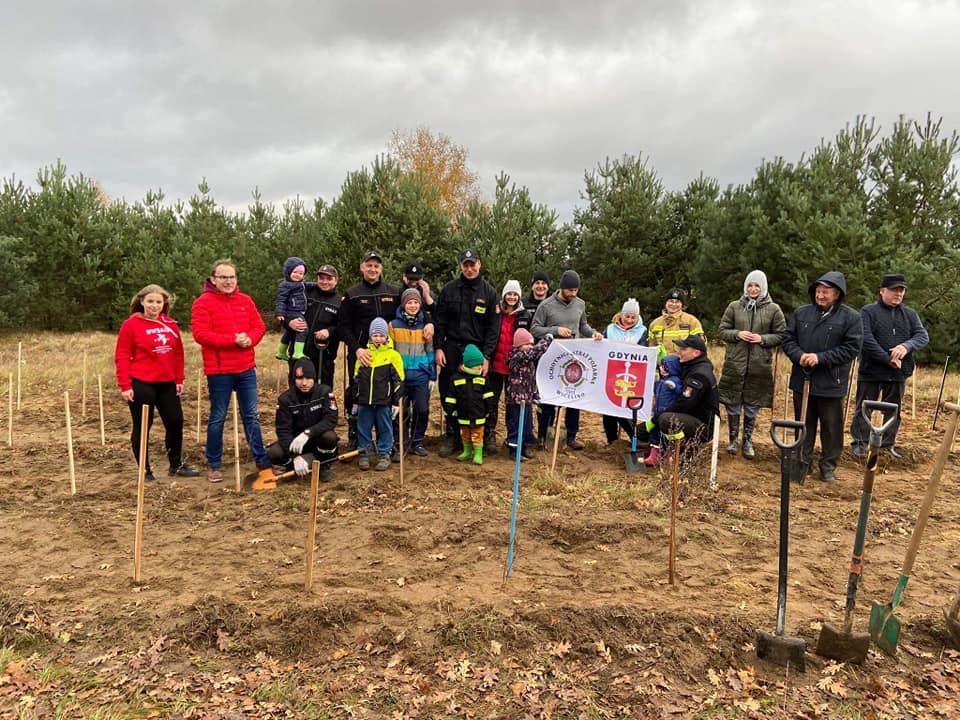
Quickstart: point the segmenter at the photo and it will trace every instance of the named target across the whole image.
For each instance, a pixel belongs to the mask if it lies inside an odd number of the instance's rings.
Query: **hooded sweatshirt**
[[[122,325],[119,332],[115,352],[115,362],[118,385],[123,392],[132,389],[131,378],[146,382],[174,382],[181,385],[184,380],[184,351],[176,321],[162,313],[156,320],[150,320],[142,313],[133,313]]]

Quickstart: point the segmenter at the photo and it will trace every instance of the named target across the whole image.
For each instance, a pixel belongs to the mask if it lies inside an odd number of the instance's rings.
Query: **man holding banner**
[[[558,291],[541,302],[536,311],[529,330],[538,341],[550,333],[555,339],[574,339],[582,337],[590,337],[596,341],[604,340],[603,335],[591,327],[587,320],[585,302],[577,297],[580,285],[580,276],[573,270],[567,270],[562,275]],[[569,405],[566,414],[566,446],[574,450],[582,450],[585,444],[576,437],[579,428],[579,409]],[[553,405],[545,404],[541,406],[542,428],[539,439],[542,445],[546,439],[546,429],[552,422],[555,410]]]

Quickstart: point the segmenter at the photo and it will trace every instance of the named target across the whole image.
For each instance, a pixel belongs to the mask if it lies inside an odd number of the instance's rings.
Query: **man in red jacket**
[[[236,392],[247,442],[258,468],[267,472],[262,474],[272,478],[272,467],[264,447],[258,414],[255,347],[263,338],[266,328],[252,298],[238,290],[236,265],[229,259],[220,259],[214,263],[212,276],[206,279],[203,293],[193,303],[191,324],[194,340],[201,346],[204,370],[207,379],[211,406],[207,425],[206,453],[209,482],[220,482],[224,478],[221,469],[223,427],[232,392]]]

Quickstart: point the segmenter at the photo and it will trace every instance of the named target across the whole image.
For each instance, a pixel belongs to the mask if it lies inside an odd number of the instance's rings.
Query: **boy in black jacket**
[[[278,440],[267,448],[267,455],[273,464],[293,468],[299,477],[307,475],[314,459],[321,461],[320,477],[321,481],[330,481],[333,477],[332,463],[322,461],[335,457],[338,441],[335,429],[338,421],[338,410],[335,397],[329,386],[316,383],[316,369],[311,359],[304,357],[296,362],[294,368],[294,387],[281,394],[277,402],[275,423]]]
[[[459,424],[463,450],[456,460],[463,462],[471,459],[476,464],[481,465],[483,461],[483,429],[494,398],[494,392],[486,386],[486,378],[481,374],[484,362],[484,356],[476,345],[468,344],[464,350],[462,362],[451,378],[447,394],[443,399],[445,412]]]

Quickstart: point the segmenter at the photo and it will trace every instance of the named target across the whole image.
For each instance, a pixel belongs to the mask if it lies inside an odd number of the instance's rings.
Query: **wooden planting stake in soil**
[[[202,374],[202,369],[198,369],[197,392],[197,431],[196,429],[197,444],[200,445],[201,441],[201,396]]]
[[[71,486],[71,494],[75,495],[77,491],[73,447],[70,407],[69,396],[69,392],[65,391],[64,395],[65,403],[65,410],[66,430],[68,450],[69,468],[69,474]]]
[[[239,423],[238,416],[238,397],[236,391],[234,391],[232,400],[233,404],[234,443],[235,468],[236,482],[235,488],[238,493],[243,490],[242,479],[240,469]]]
[[[144,495],[149,425],[149,405],[143,404],[141,414],[141,424],[137,495],[137,505],[135,527],[134,568],[134,582],[139,584],[141,573],[142,536]]]
[[[720,430],[720,416],[714,416],[713,444],[711,456],[711,467],[709,481],[709,490],[717,490],[717,474]]]
[[[312,587],[313,553],[315,544],[319,479],[320,463],[315,460],[312,465],[310,497],[308,512],[308,528],[305,549],[305,589],[308,593]]]
[[[86,408],[86,399],[87,391],[86,393],[87,361],[87,351],[84,351],[82,361],[82,371],[81,394],[81,414],[84,419],[87,415]]]
[[[556,419],[556,426],[554,438],[554,444],[550,470],[551,474],[554,473],[558,451],[559,444],[560,432],[565,415],[565,406],[560,406]]]
[[[8,390],[8,447],[12,447],[13,423],[13,372],[9,373]]]
[[[914,420],[916,417],[916,404],[917,382],[917,372],[914,372],[911,377],[912,381],[911,402],[911,420]]]
[[[21,376],[22,354],[22,342],[18,342],[17,359],[17,391],[16,395],[17,399],[16,406],[18,413],[21,409]]]
[[[99,420],[101,445],[105,447],[105,433],[104,416],[103,401],[102,378],[102,374],[97,374],[98,389]]]

